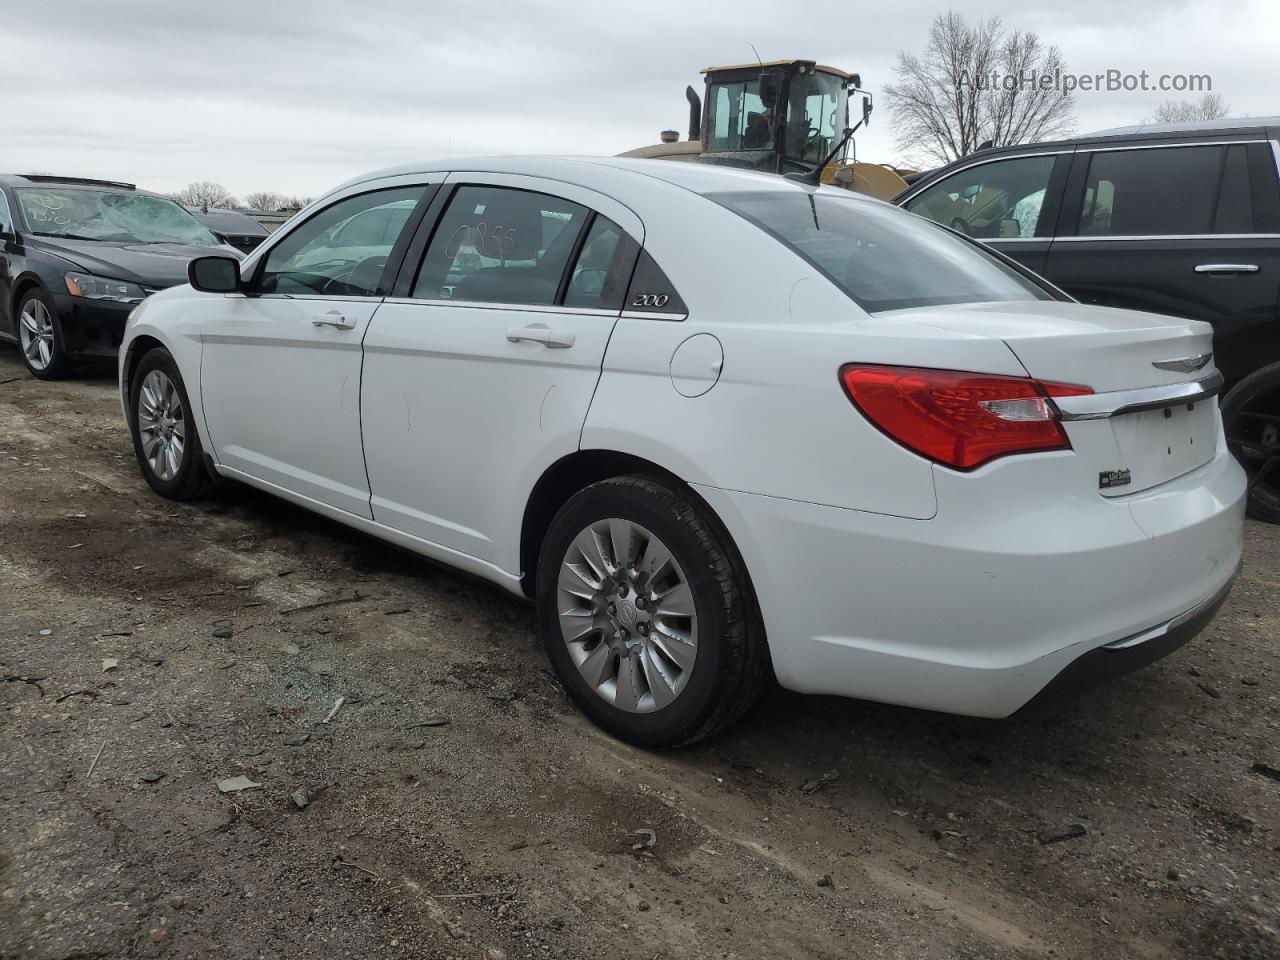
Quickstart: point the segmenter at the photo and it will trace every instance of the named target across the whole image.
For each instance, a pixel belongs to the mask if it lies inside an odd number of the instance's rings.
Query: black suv
[[[0,175],[0,339],[17,341],[26,366],[39,379],[54,379],[68,375],[76,358],[115,358],[128,314],[144,298],[159,289],[187,282],[187,263],[194,257],[214,253],[239,257],[241,252],[223,244],[180,204],[125,183],[36,175]]]
[[[1082,302],[1195,318],[1214,325],[1216,362],[1231,388],[1222,405],[1229,443],[1251,476],[1250,513],[1280,523],[1280,117],[1120,128],[1070,140],[982,150],[919,178],[893,202],[979,240],[1043,276]]]

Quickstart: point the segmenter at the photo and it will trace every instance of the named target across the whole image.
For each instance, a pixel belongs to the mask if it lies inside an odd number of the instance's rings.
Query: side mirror
[[[998,234],[999,238],[1017,238],[1021,236],[1021,227],[1020,223],[1017,219],[1007,218],[1002,218],[999,222]]]
[[[239,292],[241,285],[238,261],[232,257],[218,256],[206,256],[193,259],[188,266],[188,276],[191,286],[198,291],[210,293],[232,293]]]

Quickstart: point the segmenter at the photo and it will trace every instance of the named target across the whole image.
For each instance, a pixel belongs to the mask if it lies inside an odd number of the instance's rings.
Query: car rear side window
[[[565,306],[601,309],[621,311],[639,250],[638,244],[617,225],[607,218],[597,214],[593,219],[569,278],[563,301]]]
[[[298,296],[375,296],[383,294],[380,285],[393,246],[424,194],[424,187],[416,186],[368,192],[340,200],[299,225],[269,251],[257,281],[257,292]]]
[[[464,185],[457,189],[436,226],[418,272],[412,295],[416,298],[547,306],[556,302],[565,269],[575,251],[576,242],[591,212],[586,207],[565,199],[526,190],[494,186]]]
[[[712,194],[708,196],[768,232],[823,273],[865,310],[875,312],[921,306],[976,302],[1021,301],[1056,299],[1050,291],[974,241],[964,239],[930,221],[887,204],[829,193],[796,190],[740,194]]]
[[[1213,232],[1220,183],[1224,148],[1220,146],[1192,146],[1098,151],[1090,159],[1078,232],[1080,236],[1140,236],[1199,235]]]

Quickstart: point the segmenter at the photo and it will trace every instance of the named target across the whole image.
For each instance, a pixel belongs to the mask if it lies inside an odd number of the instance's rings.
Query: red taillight
[[[1050,397],[1090,394],[1090,388],[1067,384],[1047,383],[1025,378],[910,367],[849,364],[840,369],[840,380],[851,401],[873,424],[897,442],[930,459],[960,470],[970,470],[995,458],[1017,453],[1067,449],[1071,447]]]

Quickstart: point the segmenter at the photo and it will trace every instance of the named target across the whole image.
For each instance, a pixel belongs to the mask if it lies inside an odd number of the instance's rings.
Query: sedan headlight
[[[66,288],[72,296],[95,300],[104,300],[131,303],[138,303],[145,299],[147,294],[140,285],[128,282],[69,271],[65,276]]]

